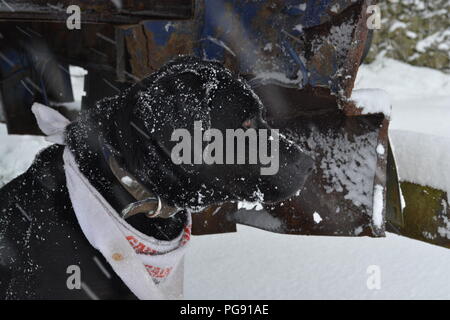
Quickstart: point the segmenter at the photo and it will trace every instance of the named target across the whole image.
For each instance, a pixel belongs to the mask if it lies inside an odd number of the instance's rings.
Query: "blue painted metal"
[[[194,54],[202,58],[219,61],[227,65],[233,61],[233,67],[243,74],[257,77],[262,75],[266,79],[268,74],[300,88],[307,85],[325,87],[337,92],[339,88],[337,76],[343,63],[333,43],[325,43],[326,47],[321,48],[319,44],[317,50],[320,55],[327,55],[322,59],[314,59],[315,52],[308,48],[311,44],[311,34],[307,35],[308,30],[330,21],[331,17],[338,15],[355,2],[350,0],[207,0],[196,2],[197,8],[193,23],[198,25],[197,34],[186,34],[186,21],[166,20],[148,21],[143,24],[146,31],[150,32],[157,45],[163,47],[169,44],[171,37],[175,34],[183,34],[194,42]],[[321,64],[327,64],[326,68]]]

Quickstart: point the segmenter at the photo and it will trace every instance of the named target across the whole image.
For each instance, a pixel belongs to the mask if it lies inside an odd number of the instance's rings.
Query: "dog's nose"
[[[313,159],[296,146],[285,140],[280,140],[279,164],[279,168],[276,174],[262,178],[264,182],[260,187],[261,192],[264,194],[264,202],[269,203],[277,202],[287,199],[296,194],[301,190],[310,173],[314,167],[314,163]]]

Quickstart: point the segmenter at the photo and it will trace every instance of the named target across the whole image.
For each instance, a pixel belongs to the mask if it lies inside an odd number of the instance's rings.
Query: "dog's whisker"
[[[97,256],[94,256],[93,259],[94,261],[102,272],[103,272],[108,279],[111,279],[111,275],[106,269],[100,261]]]

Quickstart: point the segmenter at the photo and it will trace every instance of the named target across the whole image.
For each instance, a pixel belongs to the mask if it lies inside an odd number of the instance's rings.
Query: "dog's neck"
[[[66,139],[68,146],[74,155],[81,172],[83,173],[92,185],[108,202],[117,212],[121,212],[125,207],[136,200],[133,197],[122,185],[117,179],[112,172],[102,153],[102,149],[98,139],[98,133],[82,119],[69,125],[66,134]],[[162,240],[170,240],[178,236],[182,230],[186,217],[185,212],[180,212],[173,217],[168,219],[154,218],[150,219],[141,213],[126,220],[135,228],[146,234]]]

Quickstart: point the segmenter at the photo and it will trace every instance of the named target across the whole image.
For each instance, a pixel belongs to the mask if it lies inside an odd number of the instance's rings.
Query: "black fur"
[[[195,211],[206,205],[232,200],[255,200],[255,192],[262,192],[266,201],[277,201],[289,197],[301,187],[312,161],[284,139],[280,140],[280,172],[273,176],[259,176],[260,165],[176,165],[171,161],[170,151],[174,143],[169,137],[175,128],[185,128],[192,131],[194,120],[202,120],[207,128],[238,129],[246,119],[252,119],[255,128],[268,128],[262,116],[262,106],[259,100],[245,83],[218,63],[202,61],[192,57],[184,57],[171,62],[152,75],[113,98],[103,99],[92,108],[83,112],[78,120],[70,124],[66,131],[66,141],[84,175],[118,212],[134,200],[113,176],[103,157],[102,148],[106,147],[111,150],[118,161],[150,190],[157,194],[172,206]],[[68,290],[66,285],[68,265],[77,265],[81,267],[83,282],[100,298],[135,298],[114,273],[100,254],[89,245],[76,220],[66,187],[62,158],[63,146],[53,145],[40,153],[29,170],[0,189],[0,298],[22,299],[67,298],[89,298],[85,290]],[[178,235],[185,222],[186,214],[183,210],[171,219],[148,219],[141,214],[127,221],[141,231],[160,239],[170,239]],[[94,256],[101,260],[113,277],[110,281],[95,264]]]

